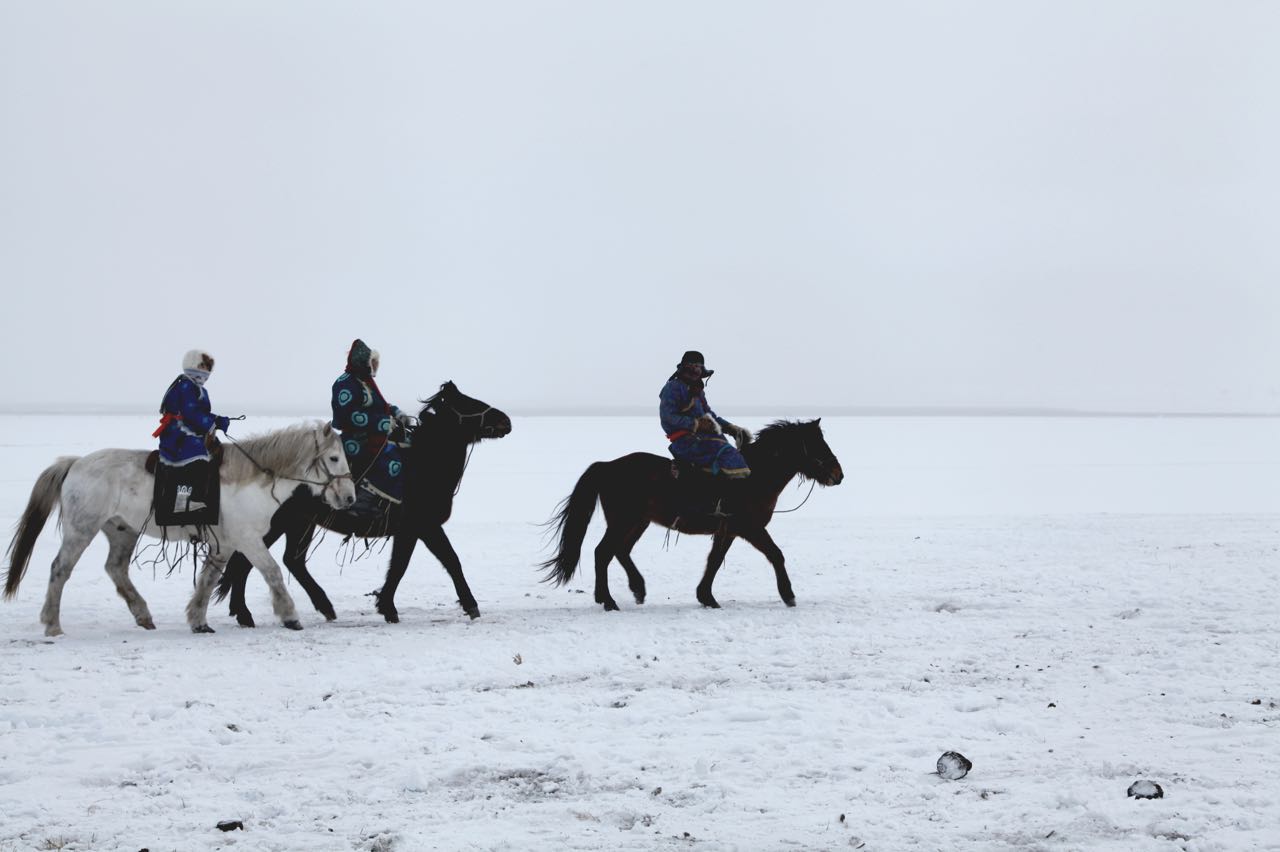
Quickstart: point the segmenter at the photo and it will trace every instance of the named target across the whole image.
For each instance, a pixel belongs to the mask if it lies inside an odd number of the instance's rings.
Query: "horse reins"
[[[790,509],[784,510],[774,510],[772,514],[786,513],[795,512],[805,505],[808,501],[813,492],[814,488],[817,484],[816,480],[811,480],[811,486],[809,492],[799,505]]]
[[[317,453],[315,458],[308,468],[317,467],[326,478],[325,482],[300,477],[284,476],[261,464],[245,449],[241,443],[227,435],[225,441],[235,448],[248,459],[259,472],[271,478],[273,482],[280,480],[295,481],[303,484],[319,486],[325,491],[335,482],[345,478],[354,480],[350,471],[344,474],[331,474],[321,460],[323,454],[318,437],[313,429],[312,434]],[[283,503],[272,491],[272,496],[279,506]]]
[[[817,480],[810,478],[811,486],[809,491],[805,498],[796,506],[790,509],[784,510],[774,510],[772,514],[778,514],[795,512],[804,506],[810,498],[817,483]],[[810,455],[807,443],[802,443],[801,447],[803,456],[807,459]]]

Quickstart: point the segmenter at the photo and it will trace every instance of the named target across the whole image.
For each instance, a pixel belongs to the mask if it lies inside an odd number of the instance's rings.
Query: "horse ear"
[[[325,422],[323,425],[323,437],[328,437],[335,433],[334,432],[331,422]]]

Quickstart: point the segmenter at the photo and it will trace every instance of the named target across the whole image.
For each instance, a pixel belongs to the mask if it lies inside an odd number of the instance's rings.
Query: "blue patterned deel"
[[[353,473],[364,487],[387,499],[399,502],[403,494],[401,447],[388,440],[398,408],[386,402],[371,379],[363,379],[350,373],[344,373],[334,382],[331,403],[334,427],[342,433],[344,450]]]

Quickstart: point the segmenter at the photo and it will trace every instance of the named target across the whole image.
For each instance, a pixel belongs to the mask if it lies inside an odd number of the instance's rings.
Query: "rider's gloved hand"
[[[754,438],[753,434],[749,429],[732,424],[727,425],[723,430],[734,439],[737,448],[740,450],[750,443]]]
[[[711,415],[704,414],[694,421],[694,433],[720,433],[720,426]]]
[[[215,419],[215,428],[224,432],[224,434],[228,432],[230,421],[229,417],[223,416],[217,416]]]

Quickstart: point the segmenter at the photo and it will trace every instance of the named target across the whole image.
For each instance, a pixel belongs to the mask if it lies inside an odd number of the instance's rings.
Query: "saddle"
[[[201,527],[218,524],[220,514],[220,467],[223,456],[221,443],[214,439],[205,441],[212,458],[208,461],[199,461],[176,467],[160,463],[158,450],[150,452],[144,463],[145,469],[155,477],[153,497],[153,519],[158,526],[188,526]]]
[[[731,507],[726,508],[726,492],[730,489],[728,477],[713,475],[708,468],[687,461],[672,460],[669,473],[676,484],[678,514],[690,517],[703,517],[707,516],[724,518],[732,515]]]

